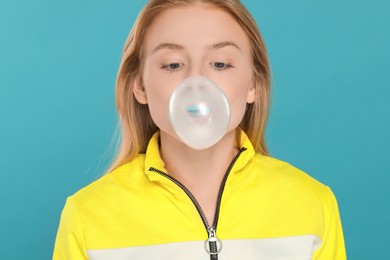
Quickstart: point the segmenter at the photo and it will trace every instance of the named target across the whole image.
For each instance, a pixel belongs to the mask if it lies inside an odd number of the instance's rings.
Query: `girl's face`
[[[146,32],[143,49],[143,64],[142,73],[134,88],[135,97],[141,104],[148,104],[152,118],[161,131],[176,136],[170,123],[168,113],[169,99],[175,87],[182,81],[190,76],[205,76],[216,82],[224,92],[230,103],[232,116],[229,131],[233,130],[240,124],[245,112],[246,104],[254,102],[255,98],[255,90],[250,42],[246,34],[235,20],[227,13],[210,5],[198,4],[185,7],[170,9],[165,11],[157,17]]]

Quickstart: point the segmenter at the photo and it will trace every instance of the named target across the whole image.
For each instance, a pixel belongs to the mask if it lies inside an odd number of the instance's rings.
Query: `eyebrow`
[[[153,49],[152,53],[154,53],[159,50],[163,49],[178,50],[182,50],[185,48],[181,45],[172,43],[162,43],[157,46],[157,47]]]
[[[237,49],[241,52],[242,51],[240,47],[235,43],[231,41],[225,41],[223,42],[217,43],[210,46],[209,49],[219,49],[229,46],[235,47]]]
[[[153,49],[152,53],[154,53],[159,50],[164,49],[174,50],[179,51],[184,50],[184,46],[178,44],[170,43],[162,43]],[[229,46],[231,46],[242,52],[241,48],[235,43],[231,41],[225,41],[217,43],[211,45],[206,48],[211,49],[220,49]]]

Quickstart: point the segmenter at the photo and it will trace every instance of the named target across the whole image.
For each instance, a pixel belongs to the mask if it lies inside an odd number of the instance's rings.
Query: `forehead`
[[[147,53],[151,52],[153,48],[162,43],[173,43],[182,45],[186,47],[199,47],[227,41],[233,42],[239,46],[245,52],[249,52],[250,46],[249,38],[233,16],[225,11],[209,4],[197,4],[183,7],[172,8],[164,11],[156,17],[146,32],[145,39],[143,44]]]

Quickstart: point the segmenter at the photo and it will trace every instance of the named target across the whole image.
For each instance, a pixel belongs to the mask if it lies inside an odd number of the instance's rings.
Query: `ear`
[[[144,86],[141,76],[137,76],[135,80],[134,81],[133,92],[136,99],[140,104],[148,104],[146,92]]]
[[[247,95],[247,103],[250,104],[255,102],[256,94],[256,80],[253,80]]]

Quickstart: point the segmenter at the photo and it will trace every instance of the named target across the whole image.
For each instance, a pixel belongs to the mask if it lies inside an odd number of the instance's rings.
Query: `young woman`
[[[122,144],[116,160],[106,175],[68,198],[62,214],[53,256],[54,260],[67,259],[240,259],[346,259],[341,224],[336,201],[330,189],[289,164],[268,156],[264,136],[270,97],[270,71],[264,42],[252,17],[239,0],[150,0],[141,12],[126,42],[117,81],[116,98],[122,129]],[[217,143],[206,149],[196,150],[183,143],[173,128],[169,118],[169,100],[176,86],[185,79],[193,76],[203,76],[215,82],[222,90],[230,104],[231,118],[227,131]]]

